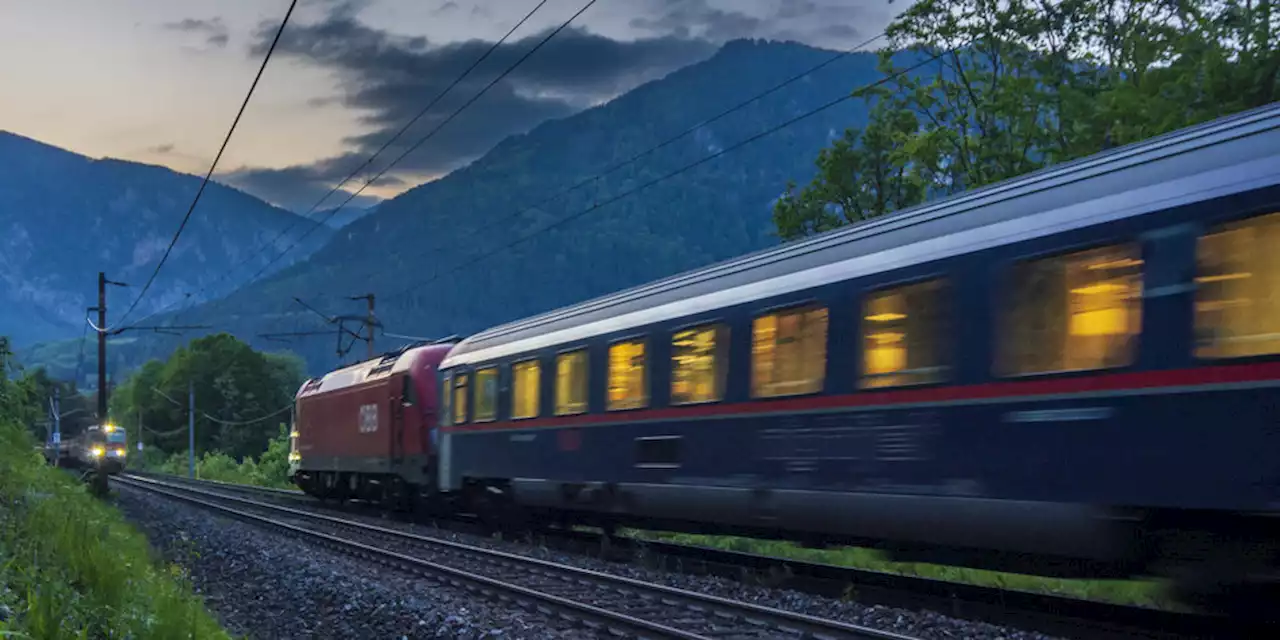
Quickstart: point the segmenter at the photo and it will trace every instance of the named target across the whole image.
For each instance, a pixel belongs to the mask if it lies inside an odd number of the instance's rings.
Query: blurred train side
[[[1197,300],[1197,295],[1223,295],[1221,281],[1250,277],[1280,286],[1280,106],[1271,106],[1139,143],[771,250],[482,332],[458,344],[442,365],[442,383],[456,401],[442,440],[441,489],[594,521],[877,546],[903,559],[1068,576],[1131,575],[1185,560],[1275,571],[1280,441],[1280,292],[1256,291],[1257,348],[1209,353],[1231,336],[1195,335],[1228,300]],[[678,342],[698,333],[715,342],[720,392],[697,403],[672,400]],[[1232,272],[1229,255],[1208,266],[1205,257],[1239,224],[1252,241],[1274,248],[1254,253],[1253,274]],[[1089,297],[1127,296],[1126,302],[1070,311],[1052,305]],[[512,410],[516,367],[533,371],[519,416]],[[891,351],[895,334],[915,333],[922,341]],[[773,354],[755,370],[756,353]],[[908,328],[907,317],[930,315]]]

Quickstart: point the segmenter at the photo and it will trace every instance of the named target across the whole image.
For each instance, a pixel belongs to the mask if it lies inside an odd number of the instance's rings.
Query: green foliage
[[[165,362],[150,360],[114,391],[111,398],[111,414],[117,422],[126,426],[136,440],[141,423],[143,441],[146,446],[168,452],[180,452],[185,456],[188,443],[188,383],[192,383],[195,393],[196,416],[195,439],[197,456],[216,450],[238,459],[260,454],[267,448],[279,419],[238,424],[257,420],[288,406],[304,378],[302,360],[290,353],[262,354],[227,334],[218,334],[197,339],[175,351]]]
[[[931,198],[960,192],[1242,110],[1267,104],[1280,97],[1280,17],[1270,2],[1142,0],[1052,0],[920,0],[888,27],[889,45],[881,54],[880,69],[887,74],[901,73],[911,61],[939,54],[937,62],[856,94],[872,107],[870,122],[852,130],[817,156],[817,177],[803,189],[792,187],[774,206],[774,224],[783,239],[793,239],[884,214]]]
[[[58,639],[115,637],[164,640],[175,638],[228,638],[194,594],[190,582],[177,565],[162,569],[153,559],[146,539],[126,524],[112,507],[91,498],[83,486],[68,475],[45,465],[29,435],[0,415],[0,525],[0,604],[13,614],[0,622],[0,637]]]
[[[196,459],[195,472],[197,478],[202,479],[258,486],[289,489],[297,488],[290,480],[288,456],[290,445],[287,425],[280,424],[278,434],[270,440],[265,451],[256,458],[249,456],[240,461],[220,452],[208,451]],[[166,454],[154,448],[148,448],[141,459],[132,461],[140,468],[156,472],[187,477],[189,463],[186,451]]]

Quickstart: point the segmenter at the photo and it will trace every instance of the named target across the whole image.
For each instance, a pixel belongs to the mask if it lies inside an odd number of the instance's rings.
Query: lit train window
[[[948,363],[944,339],[947,334],[944,302],[945,282],[943,278],[872,292],[864,299],[862,320],[863,342],[863,368],[860,383],[861,388],[879,388],[937,382],[945,379]]]
[[[729,345],[729,329],[726,325],[716,324],[693,328],[676,332],[672,340],[672,361],[671,404],[676,405],[719,401],[723,398]]]
[[[827,308],[815,305],[775,312],[756,318],[753,323],[752,384],[752,397],[771,397],[812,393],[822,390],[825,378],[827,325]]]
[[[475,371],[475,397],[473,422],[488,422],[496,420],[498,389],[498,370],[493,367],[482,369]]]
[[[998,336],[997,372],[1003,376],[1121,367],[1133,362],[1141,325],[1142,265],[1140,247],[1134,243],[1100,248],[1021,263],[1014,267],[1009,295],[1013,303]]]
[[[453,381],[452,376],[446,376],[443,381],[441,397],[442,401],[441,403],[440,418],[442,424],[446,426],[452,424],[452,387]]]
[[[468,381],[469,376],[465,373],[460,373],[455,375],[454,379],[453,400],[453,424],[457,425],[467,423],[467,417]]]
[[[1195,300],[1196,357],[1209,359],[1245,357],[1280,353],[1280,212],[1218,226],[1199,239],[1197,249],[1197,286]]]
[[[588,375],[588,362],[586,349],[559,354],[557,358],[556,379],[556,404],[555,409],[556,415],[568,415],[585,413],[587,409]]]
[[[539,414],[540,384],[540,366],[538,360],[529,360],[521,362],[514,363],[512,367],[513,376],[512,407],[512,418],[517,419],[535,417]]]
[[[649,401],[648,380],[644,340],[630,340],[610,345],[608,353],[608,383],[607,410],[619,410],[641,408],[647,406]]]

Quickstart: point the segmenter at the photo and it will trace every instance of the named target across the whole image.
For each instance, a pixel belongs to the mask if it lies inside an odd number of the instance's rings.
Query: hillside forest
[[[774,222],[781,239],[795,239],[881,215],[939,197],[955,194],[1275,101],[1280,97],[1280,15],[1270,2],[1227,1],[1065,0],[1059,2],[968,0],[920,0],[890,25],[878,67],[887,80],[854,93],[870,107],[867,125],[851,129],[817,156],[817,177],[800,189],[793,182],[774,208]],[[910,74],[894,52],[911,51],[935,61]]]

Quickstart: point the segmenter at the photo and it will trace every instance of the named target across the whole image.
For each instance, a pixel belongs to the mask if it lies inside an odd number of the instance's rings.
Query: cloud
[[[491,46],[491,42],[474,40],[437,45],[419,37],[399,36],[368,27],[349,13],[334,13],[318,23],[290,25],[273,54],[330,71],[338,78],[344,106],[357,111],[368,132],[345,139],[350,153],[309,165],[277,169],[239,169],[223,178],[291,209],[310,198],[304,209],[380,147]],[[399,164],[394,172],[407,176],[434,176],[443,174],[482,155],[507,136],[527,131],[548,119],[564,117],[710,55],[716,47],[707,41],[668,36],[619,41],[573,27],[564,30]],[[431,130],[539,42],[547,32],[539,33],[503,44],[372,165],[380,169]],[[275,26],[264,24],[256,35],[251,55],[260,56],[271,41]]]
[[[205,44],[218,48],[224,48],[229,43],[229,31],[226,25],[220,17],[209,19],[202,19],[188,18],[174,22],[164,23],[161,27],[167,30],[193,34],[203,37]]]
[[[733,9],[718,8],[711,0],[653,0],[652,9],[643,15],[631,19],[630,26],[643,32],[709,40],[718,43],[740,38],[752,38],[799,41],[814,45],[844,48],[855,44],[851,40],[862,33],[855,25],[878,24],[884,20],[884,10],[876,10],[873,3],[830,2],[822,5],[817,0],[781,0],[775,4],[749,1],[733,3]]]
[[[148,148],[147,151],[158,154],[171,154],[175,149],[175,144],[171,143],[166,143],[157,145]]]

